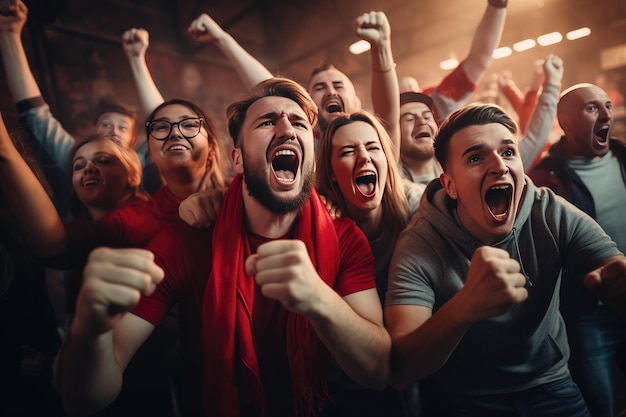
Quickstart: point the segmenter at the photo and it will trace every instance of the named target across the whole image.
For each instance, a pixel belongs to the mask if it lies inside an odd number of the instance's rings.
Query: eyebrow
[[[484,146],[483,144],[479,144],[470,147],[465,150],[462,154],[462,156],[464,156],[469,153],[482,149]],[[516,143],[513,139],[505,138],[501,140],[500,145],[513,145]]]
[[[276,120],[280,118],[282,114],[287,114],[289,120],[307,121],[308,122],[307,118],[302,116],[299,114],[295,113],[273,112],[269,112],[264,114],[260,115],[254,119],[254,121],[267,120]]]
[[[312,86],[312,88],[320,87],[324,87],[326,85],[326,81],[321,81],[314,83]],[[342,80],[330,80],[330,82],[333,86],[342,85],[344,84],[344,81]]]
[[[338,149],[341,150],[348,149],[357,147],[357,145],[353,144],[349,144],[342,146]],[[378,142],[374,141],[369,141],[364,144],[365,147],[369,146],[373,144],[378,144]]]
[[[202,118],[201,116],[193,115],[182,115],[181,117],[180,115],[179,121],[183,121],[181,120],[192,118],[197,119]],[[161,116],[160,116],[152,120],[153,121],[170,121],[175,119],[170,119],[170,117],[165,115]]]
[[[407,115],[409,115],[414,116],[419,114],[424,115],[424,113],[433,113],[432,110],[428,109],[423,109],[423,110],[411,112],[412,111],[408,111],[401,114],[400,117],[401,118]]]

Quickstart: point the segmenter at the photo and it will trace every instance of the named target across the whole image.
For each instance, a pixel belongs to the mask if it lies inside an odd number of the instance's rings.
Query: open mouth
[[[333,113],[343,112],[343,110],[342,105],[338,102],[332,101],[334,102],[327,103],[326,108],[326,110],[327,112],[332,114]]]
[[[356,177],[355,182],[357,187],[362,194],[367,197],[370,197],[374,195],[376,189],[376,185],[377,177],[375,172],[371,171],[366,171],[368,172],[363,172]]]
[[[602,144],[607,142],[609,133],[609,127],[607,126],[603,126],[602,128],[595,132],[595,134],[597,138],[598,143]]]
[[[188,149],[186,146],[178,144],[176,144],[171,146],[166,150],[168,151],[172,151],[176,152],[185,151]]]
[[[415,140],[416,139],[429,138],[429,140],[432,136],[428,132],[424,131],[424,132],[417,133],[417,134],[413,136]]]
[[[282,149],[275,153],[271,162],[273,171],[276,177],[280,182],[290,184],[294,182],[299,165],[299,160],[295,152],[289,149]]]
[[[90,179],[83,181],[83,187],[88,188],[90,188],[97,185],[101,181],[94,179]]]
[[[490,212],[494,218],[499,221],[503,221],[507,218],[511,201],[512,199],[513,189],[511,185],[498,185],[489,189],[486,194],[485,199]]]

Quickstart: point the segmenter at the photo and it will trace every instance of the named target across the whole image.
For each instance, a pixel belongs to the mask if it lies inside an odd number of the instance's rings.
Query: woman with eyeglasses
[[[174,99],[161,104],[149,116],[146,126],[150,155],[161,175],[165,184],[149,200],[135,199],[96,220],[74,222],[63,224],[46,192],[20,156],[16,154],[13,144],[0,139],[0,179],[6,194],[11,197],[9,202],[17,213],[18,224],[37,255],[48,258],[49,265],[60,269],[77,270],[82,268],[91,250],[99,246],[122,247],[142,247],[167,224],[184,224],[179,215],[180,202],[197,191],[203,182],[221,190],[227,186],[223,172],[219,146],[214,127],[210,119],[201,108],[186,100]],[[124,390],[114,408],[108,410],[108,416],[129,409],[129,402],[137,403],[137,395],[124,397]],[[144,390],[146,396],[160,399],[150,401],[151,415],[164,415],[168,412],[163,407],[164,395],[156,396]],[[94,161],[103,163],[94,156],[86,156],[81,159],[74,156],[74,168],[96,165]],[[169,366],[163,356],[155,356],[147,365],[155,369]],[[144,389],[145,374],[137,372],[142,384]],[[88,180],[87,185],[95,185],[94,181]],[[168,335],[164,343],[173,340]]]
[[[146,125],[150,155],[166,184],[147,201],[136,199],[93,221],[75,221],[63,225],[55,210],[45,210],[42,201],[52,204],[43,189],[34,194],[30,192],[20,205],[31,208],[34,216],[23,224],[24,229],[37,243],[39,256],[48,257],[53,265],[62,269],[72,269],[81,268],[91,250],[99,246],[130,247],[142,247],[167,223],[183,223],[179,216],[180,202],[197,191],[205,179],[216,189],[224,190],[226,182],[222,169],[220,149],[213,124],[203,110],[193,103],[182,99],[174,99],[161,104],[152,112]],[[21,188],[28,173],[21,171],[18,175],[14,172],[10,181],[16,189]],[[74,157],[75,167],[80,167],[84,160]]]
[[[201,108],[189,101],[180,99],[173,99],[159,105],[148,117],[146,128],[150,157],[157,167],[164,180],[167,191],[158,192],[170,192],[181,200],[198,191],[202,183],[214,189],[224,189],[227,183],[222,169],[220,147],[217,139],[216,130],[210,119]]]

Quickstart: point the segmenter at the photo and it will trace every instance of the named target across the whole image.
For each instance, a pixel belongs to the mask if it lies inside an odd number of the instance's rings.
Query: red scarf
[[[238,174],[223,197],[223,204],[215,224],[213,235],[213,258],[212,271],[206,287],[203,304],[204,376],[204,399],[206,416],[239,416],[239,406],[240,390],[252,390],[252,397],[256,398],[261,412],[265,412],[265,403],[252,329],[252,313],[256,282],[245,272],[244,261],[251,254],[245,225],[242,191],[242,176]],[[306,318],[300,314],[288,313],[286,342],[291,375],[292,387],[297,415],[312,415],[317,407],[317,401],[326,397],[326,379],[331,356]],[[334,225],[317,193],[313,190],[311,197],[299,214],[293,239],[303,240],[313,264],[324,282],[333,287],[339,266],[339,246]]]

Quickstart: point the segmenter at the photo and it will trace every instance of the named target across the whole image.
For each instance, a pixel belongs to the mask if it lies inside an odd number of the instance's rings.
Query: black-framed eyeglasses
[[[166,140],[170,135],[174,126],[177,126],[182,136],[187,139],[193,138],[199,134],[202,126],[203,118],[186,118],[176,122],[172,122],[164,120],[154,120],[146,122],[146,126],[151,136],[157,140]]]

